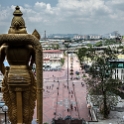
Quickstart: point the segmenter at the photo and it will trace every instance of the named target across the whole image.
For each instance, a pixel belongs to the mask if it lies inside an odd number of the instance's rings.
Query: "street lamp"
[[[5,124],[7,124],[6,113],[8,110],[8,106],[4,105],[2,108],[2,111],[5,112]]]

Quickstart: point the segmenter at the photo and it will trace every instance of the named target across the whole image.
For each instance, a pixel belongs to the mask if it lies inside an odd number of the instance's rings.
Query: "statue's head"
[[[8,34],[27,34],[26,27],[25,26],[25,22],[23,18],[22,17],[23,14],[22,13],[20,10],[19,6],[17,6],[16,5],[15,10],[13,14],[14,16],[12,20],[10,30],[9,28]],[[35,29],[32,34],[33,35],[38,39],[40,40],[40,35],[36,29]]]
[[[9,28],[8,34],[27,34],[26,27],[25,26],[25,22],[23,18],[22,17],[23,14],[22,13],[20,10],[19,6],[17,6],[16,5],[15,10],[13,14],[14,16],[12,20],[10,30]]]

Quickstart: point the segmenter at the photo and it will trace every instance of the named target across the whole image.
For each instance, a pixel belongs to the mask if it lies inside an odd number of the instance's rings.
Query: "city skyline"
[[[34,29],[37,29],[41,36],[42,37],[44,36],[44,32],[46,29],[46,35],[53,34],[76,34],[74,33],[81,34],[101,34],[101,35],[109,33],[114,31],[118,31],[119,33],[123,35],[124,33],[124,14],[124,10],[123,5],[124,7],[124,1],[122,0],[92,0],[62,0],[38,0],[40,1],[32,0],[33,1],[28,0],[24,1],[24,0],[19,1],[13,0],[9,1],[5,0],[1,0],[0,5],[0,34],[7,33],[8,30],[11,24],[11,21],[13,17],[13,13],[15,9],[15,6],[20,6],[20,8],[23,14],[23,17],[25,21],[28,33],[32,33]]]

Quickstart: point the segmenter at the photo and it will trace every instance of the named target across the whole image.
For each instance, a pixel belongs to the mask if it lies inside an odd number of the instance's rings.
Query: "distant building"
[[[52,63],[56,63],[60,62],[63,57],[64,59],[64,56],[63,51],[59,50],[43,50],[43,63],[46,64]]]
[[[72,38],[77,40],[80,39],[88,39],[88,35],[76,35]]]
[[[89,39],[96,40],[100,39],[101,37],[101,35],[89,35]]]
[[[112,39],[116,38],[116,35],[109,34],[109,38]]]
[[[90,40],[95,39],[93,40],[97,40],[101,38],[101,35],[97,35],[93,34],[95,35],[76,35],[72,38],[78,40],[79,39]]]
[[[119,32],[117,31],[113,31],[113,32],[103,35],[103,38],[111,39],[115,39],[117,37],[121,36]]]
[[[54,50],[54,49],[59,49],[60,46],[60,43],[58,41],[46,41],[46,42],[41,42],[41,43],[43,50]],[[61,44],[62,44],[62,43]]]

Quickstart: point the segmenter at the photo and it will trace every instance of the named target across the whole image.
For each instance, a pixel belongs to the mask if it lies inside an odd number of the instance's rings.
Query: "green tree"
[[[88,47],[92,47],[92,44],[88,43],[87,46]]]
[[[121,44],[115,40],[117,39],[106,39],[104,45],[108,45],[117,44]]]
[[[77,56],[79,60],[81,65],[82,65],[83,62],[86,61],[86,59],[85,61],[86,57],[88,62],[88,58],[92,58],[90,59],[92,60],[94,56],[93,56],[95,52],[95,49],[91,48],[93,47],[91,46],[89,47],[85,48],[87,47],[83,47],[79,49],[78,48]]]
[[[84,61],[85,55],[86,57],[87,49],[88,48],[80,48],[77,53],[78,58],[80,62]]]
[[[109,59],[117,60],[116,49],[111,49],[109,46],[108,48],[103,51],[105,52],[99,53],[94,52],[94,54],[92,58],[93,59],[93,63],[90,69],[90,74],[92,78],[91,77],[91,81],[88,81],[87,84],[88,84],[90,88],[89,87],[90,94],[95,95],[102,96],[101,99],[102,99],[100,104],[100,108],[101,112],[102,113],[104,118],[107,118],[109,114],[110,106],[111,105],[107,102],[108,100],[114,98],[111,96],[116,96],[115,94],[119,93],[121,92],[117,89],[122,86],[122,83],[119,78],[113,78],[113,72],[116,68],[117,67],[110,66]]]
[[[102,46],[102,41],[100,41],[98,42],[93,46],[99,47]]]
[[[56,44],[54,47],[54,49],[59,49],[59,44]]]
[[[63,58],[60,59],[61,65],[62,66],[63,66],[65,59]]]

